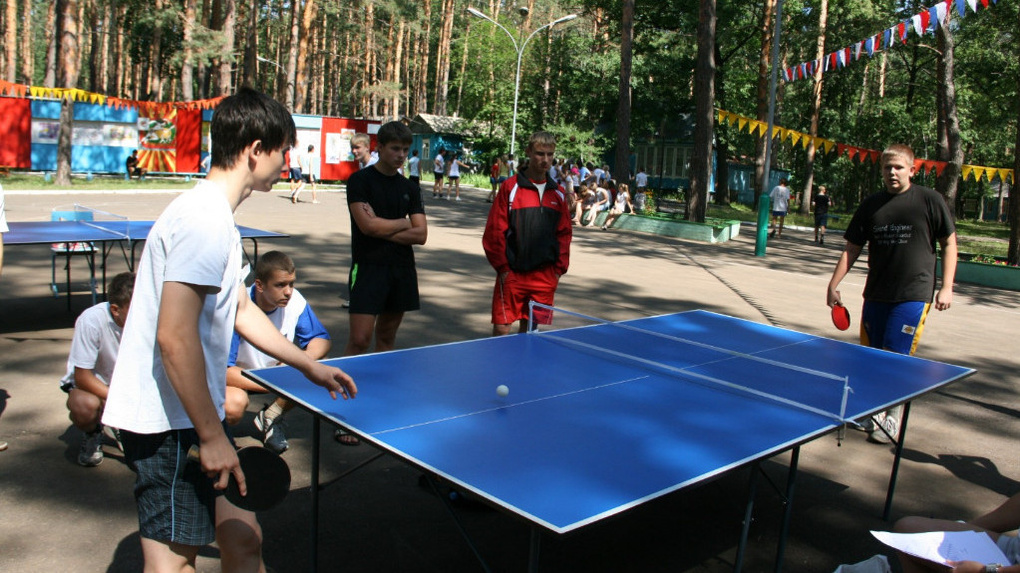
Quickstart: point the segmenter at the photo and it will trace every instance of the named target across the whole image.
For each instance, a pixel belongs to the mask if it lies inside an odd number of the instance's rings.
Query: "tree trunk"
[[[59,67],[58,80],[61,88],[75,88],[78,80],[79,52],[78,9],[77,0],[57,0],[57,6],[59,38]],[[57,168],[55,180],[56,185],[67,186],[71,184],[71,163],[74,102],[69,96],[62,100],[57,156]]]
[[[1017,120],[1014,130],[1015,134],[1013,178],[1010,193],[1008,220],[1010,232],[1007,258],[1010,265],[1020,265],[1020,195],[1017,191],[1020,187],[1017,182],[1020,177],[1020,108],[1017,112]],[[1020,70],[1017,74],[1017,93],[1020,93]],[[1018,18],[1016,32],[1020,34],[1020,12]],[[1020,49],[1017,49],[1017,56],[1020,57]]]
[[[728,206],[730,202],[728,182],[728,165],[729,149],[726,135],[722,131],[716,134],[716,158],[715,181],[715,203],[719,205]],[[725,72],[724,61],[719,44],[715,42],[713,53],[716,69],[717,98],[720,109],[726,109],[724,70]]]
[[[295,111],[301,113],[307,111],[309,96],[308,90],[311,76],[310,70],[311,60],[308,56],[310,43],[312,39],[312,26],[315,20],[317,12],[317,7],[314,0],[306,0],[302,12],[300,38],[298,44],[298,56],[296,72],[296,80]]]
[[[18,3],[14,0],[6,0],[5,25],[6,29],[5,38],[5,52],[6,58],[5,75],[6,81],[13,83],[16,81],[18,44],[17,25],[18,21],[17,14]],[[25,56],[31,57],[29,53]]]
[[[936,181],[936,189],[940,192],[951,207],[955,205],[959,180],[964,156],[962,146],[956,102],[954,71],[954,41],[949,25],[950,16],[947,11],[946,21],[936,31],[937,45],[940,53],[937,66],[937,89],[939,96],[939,114],[942,115],[947,146],[941,159],[947,162],[946,167]]]
[[[115,0],[110,0],[108,4],[111,16],[110,20],[111,30],[110,28],[109,56],[110,64],[107,75],[106,94],[113,96],[122,96],[122,81],[124,76],[123,49],[124,36],[121,25],[126,8]]]
[[[257,82],[258,62],[257,58],[259,45],[258,38],[258,21],[259,11],[257,6],[249,4],[247,18],[248,23],[244,45],[242,68],[240,84],[245,86],[254,87]],[[190,2],[195,0],[185,0]]]
[[[620,36],[620,65],[619,94],[617,116],[617,136],[614,171],[619,182],[630,182],[630,143],[632,94],[631,87],[633,37],[635,0],[623,0]]]
[[[820,65],[815,71],[814,76],[813,95],[809,133],[811,138],[808,144],[805,167],[805,180],[801,202],[799,208],[799,213],[803,215],[809,215],[812,201],[815,156],[817,151],[814,142],[818,134],[823,83],[822,67]],[[821,0],[819,7],[818,37],[816,51],[816,59],[820,60],[824,59],[827,18],[827,0]]]
[[[236,0],[222,0],[223,12],[222,28],[223,40],[223,55],[220,60],[217,89],[218,95],[228,95],[232,93],[233,79],[232,80],[233,55],[235,44],[235,33],[237,12],[236,7]]]
[[[700,0],[699,17],[697,36],[697,60],[695,72],[695,120],[694,143],[690,169],[690,201],[686,219],[698,222],[704,222],[707,205],[707,198],[712,162],[712,144],[714,125],[714,103],[715,57],[714,52],[716,21],[716,0]]]
[[[769,101],[769,76],[771,53],[773,15],[776,9],[776,0],[764,0],[762,17],[757,86],[757,111],[756,120],[761,121],[767,121]],[[757,197],[764,191],[768,182],[763,181],[766,150],[766,142],[764,137],[757,137],[755,145],[755,176],[754,180],[755,192],[755,205],[757,205]]]
[[[193,71],[193,50],[192,46],[194,33],[197,8],[196,0],[185,0],[183,19],[183,58],[180,75],[182,99],[186,101],[194,100]]]
[[[450,48],[454,18],[455,6],[455,0],[443,0],[443,20],[438,49],[438,54],[436,74],[436,82],[434,102],[434,113],[441,115],[447,115],[449,79],[451,61]]]
[[[22,55],[21,64],[21,73],[23,83],[30,84],[34,84],[34,72],[33,41],[32,32],[34,28],[32,24],[32,0],[23,0],[22,5],[22,22],[24,22],[21,32],[21,45],[20,50]],[[7,0],[12,2],[15,0]]]
[[[91,8],[90,13],[90,29],[89,33],[90,37],[89,56],[89,91],[96,93],[103,91],[102,86],[103,70],[102,66],[103,44],[103,31],[108,30],[109,22],[103,22],[102,7],[94,3]]]
[[[161,17],[156,23],[151,44],[149,82],[147,88],[147,99],[151,101],[160,101],[162,98],[162,54],[161,45],[163,26]],[[156,0],[154,9],[158,12],[162,12],[164,8],[164,0]]]
[[[466,68],[469,56],[469,50],[470,44],[469,40],[473,19],[469,17],[466,21],[464,32],[462,37],[463,41],[462,55],[460,68],[458,74],[458,79],[457,106],[453,115],[460,116],[461,105],[463,96],[463,90],[466,73]]]
[[[61,34],[57,30],[57,2],[48,2],[47,21],[47,30],[49,30],[46,66],[44,81],[44,86],[51,88],[56,87],[57,83],[57,69],[58,65],[57,60],[58,51]]]
[[[428,113],[428,72],[430,68],[430,40],[432,19],[431,14],[431,8],[433,0],[422,0],[421,4],[422,10],[422,19],[424,23],[424,28],[419,38],[419,49],[420,59],[417,68],[416,91],[413,113]]]

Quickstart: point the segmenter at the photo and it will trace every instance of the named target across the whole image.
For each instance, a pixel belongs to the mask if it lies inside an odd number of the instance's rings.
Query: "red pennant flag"
[[[936,161],[932,163],[934,163],[934,167],[937,175],[941,176],[944,170],[947,165],[947,162]]]
[[[906,23],[904,22],[900,22],[897,27],[899,38],[904,44],[907,42]]]
[[[837,157],[845,153],[848,147],[846,144],[837,143]]]
[[[856,157],[857,153],[859,150],[859,148],[848,146],[847,150],[847,154],[848,158],[853,159]]]
[[[927,31],[930,23],[930,12],[924,11],[919,14],[920,15],[921,27],[922,32]]]

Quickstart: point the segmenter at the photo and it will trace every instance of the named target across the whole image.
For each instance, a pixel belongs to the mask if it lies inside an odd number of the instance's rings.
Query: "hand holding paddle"
[[[842,331],[848,330],[851,322],[850,315],[846,307],[841,304],[843,303],[837,303],[832,306],[831,311],[832,321],[836,328]]]
[[[285,461],[278,455],[262,447],[252,446],[238,450],[237,455],[242,474],[240,485],[234,473],[230,473],[229,480],[224,494],[227,500],[238,507],[250,511],[265,511],[277,505],[289,493],[291,478],[290,470]],[[188,451],[188,460],[200,462],[200,447],[194,444]]]

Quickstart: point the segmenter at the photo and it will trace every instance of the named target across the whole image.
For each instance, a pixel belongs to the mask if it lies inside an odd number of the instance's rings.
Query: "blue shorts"
[[[303,180],[301,169],[297,168],[289,168],[289,178],[291,182],[295,182]]]
[[[913,355],[920,340],[930,303],[919,301],[911,301],[896,303],[875,302],[866,300],[863,307],[860,325],[861,344],[903,354]]]
[[[815,215],[815,227],[827,227],[828,217],[826,213],[821,215]]]
[[[190,461],[187,456],[188,449],[199,442],[197,434],[193,429],[167,431],[156,434],[138,434],[122,429],[121,435],[126,461],[138,470],[134,492],[136,500],[141,537],[163,542],[171,542],[191,546],[203,546],[215,541],[215,499],[223,493],[213,488],[214,481],[203,472],[199,463]]]
[[[787,211],[785,210],[780,211],[776,210],[772,210],[772,216],[775,217],[784,217],[787,215]]]

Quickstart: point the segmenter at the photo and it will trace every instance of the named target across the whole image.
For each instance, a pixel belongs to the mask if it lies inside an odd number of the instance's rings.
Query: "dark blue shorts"
[[[863,345],[903,354],[913,355],[920,340],[930,303],[919,301],[911,301],[895,303],[874,302],[865,300],[862,310],[860,336]]]
[[[289,168],[289,178],[291,182],[297,182],[302,180],[302,173],[301,169],[297,168]]]
[[[215,501],[221,493],[213,487],[214,481],[203,472],[199,463],[187,460],[188,449],[199,442],[197,434],[192,428],[152,434],[138,434],[122,429],[121,435],[126,461],[137,469],[137,474],[134,492],[138,511],[140,536],[162,542],[171,542],[191,546],[203,546],[215,541]]]
[[[815,214],[815,227],[827,227],[828,218],[828,214],[823,214],[819,215]]]

